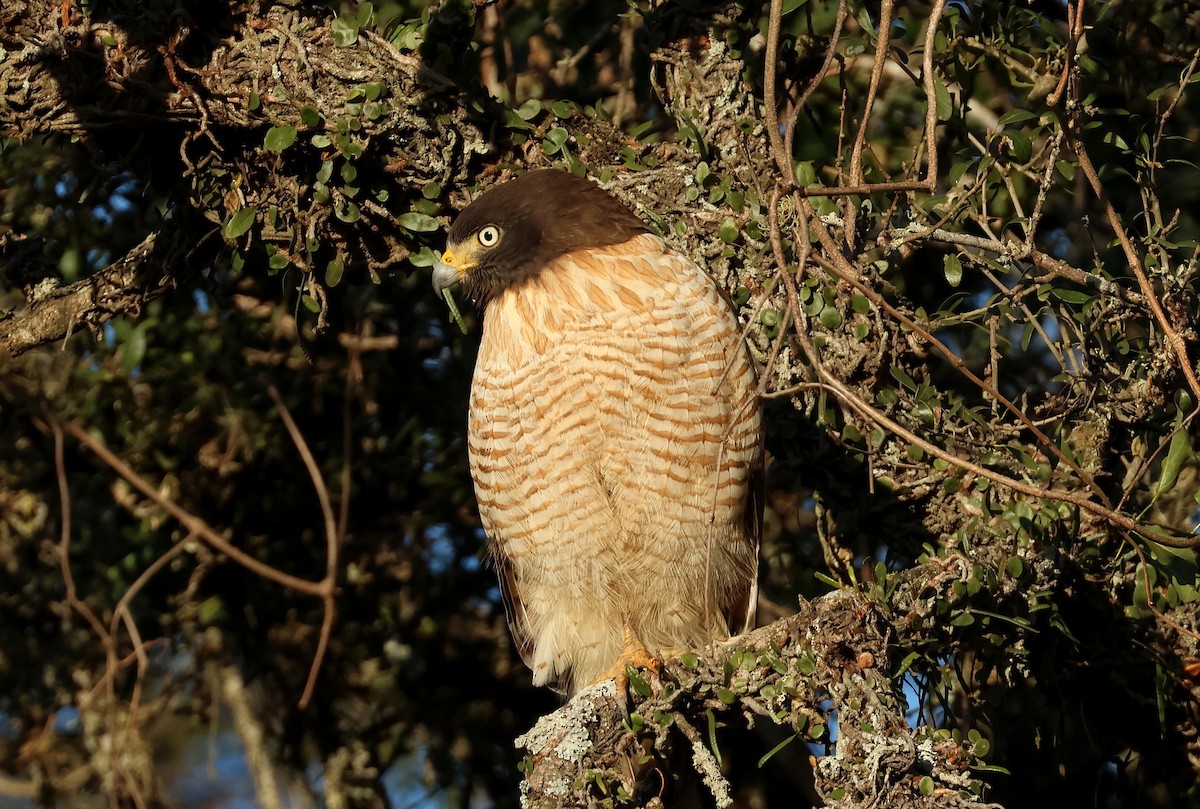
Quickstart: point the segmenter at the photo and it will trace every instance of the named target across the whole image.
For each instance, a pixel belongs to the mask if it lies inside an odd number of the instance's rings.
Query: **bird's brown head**
[[[460,283],[465,294],[482,305],[502,291],[519,285],[535,276],[555,258],[577,250],[618,244],[647,231],[646,226],[623,204],[594,183],[559,170],[538,170],[496,187],[477,198],[457,218],[450,229],[447,248],[433,269],[433,285],[438,292]]]

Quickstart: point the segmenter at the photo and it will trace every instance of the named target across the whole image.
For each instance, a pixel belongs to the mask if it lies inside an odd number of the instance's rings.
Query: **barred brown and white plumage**
[[[675,654],[746,630],[754,620],[760,506],[756,492],[761,468],[761,421],[751,364],[733,311],[712,279],[694,262],[673,252],[617,200],[592,183],[561,172],[541,170],[505,184],[481,196],[454,222],[447,251],[435,271],[435,287],[461,282],[467,293],[485,303],[483,332],[471,391],[468,452],[480,513],[501,579],[512,632],[535,681],[571,692],[636,660],[638,642],[654,657]]]

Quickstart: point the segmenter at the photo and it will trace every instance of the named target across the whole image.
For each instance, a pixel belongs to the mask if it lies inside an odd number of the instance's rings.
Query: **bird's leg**
[[[632,627],[627,617],[624,622],[623,645],[621,652],[611,667],[594,681],[596,683],[615,678],[618,694],[624,694],[628,689],[630,678],[626,667],[650,671],[656,680],[662,671],[663,662],[648,651]]]

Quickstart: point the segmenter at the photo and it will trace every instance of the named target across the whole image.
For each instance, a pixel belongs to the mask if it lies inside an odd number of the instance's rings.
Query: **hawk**
[[[556,170],[539,170],[493,188],[472,202],[450,227],[447,249],[434,267],[433,284],[439,293],[456,284],[483,309],[483,330],[470,394],[468,444],[470,465],[481,518],[498,572],[510,629],[535,682],[571,694],[600,679],[624,677],[626,664],[657,669],[659,660],[752,629],[756,603],[762,454],[761,419],[752,366],[733,308],[721,289],[696,263],[670,249],[616,198],[587,180]]]

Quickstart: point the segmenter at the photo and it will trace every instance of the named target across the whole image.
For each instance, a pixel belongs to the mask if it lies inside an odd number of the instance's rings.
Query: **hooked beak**
[[[436,293],[440,295],[445,290],[463,281],[468,270],[474,267],[476,263],[469,254],[460,254],[456,255],[452,249],[448,248],[434,264],[432,276],[432,282]]]

